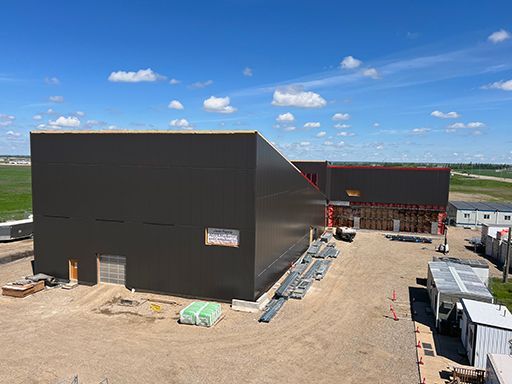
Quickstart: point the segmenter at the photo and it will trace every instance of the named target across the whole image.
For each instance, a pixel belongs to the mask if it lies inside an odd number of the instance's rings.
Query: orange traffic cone
[[[426,378],[424,377],[422,382],[420,383],[422,384],[426,384]]]
[[[417,326],[415,332],[416,333],[420,333],[419,326]]]
[[[420,341],[418,340],[416,347],[420,349],[422,348],[421,345]]]
[[[424,365],[424,363],[422,359],[422,356],[421,356],[419,361],[418,364],[420,365]]]

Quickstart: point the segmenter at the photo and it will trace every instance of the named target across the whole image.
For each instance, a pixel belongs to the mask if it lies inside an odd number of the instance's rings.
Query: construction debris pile
[[[334,258],[337,258],[340,252],[336,249],[336,245],[332,240],[333,236],[331,232],[325,232],[321,237],[313,242],[306,251],[291,269],[288,275],[276,291],[272,299],[267,306],[259,321],[267,323],[274,317],[288,299],[303,299],[315,280],[322,280],[328,271]]]
[[[3,286],[2,287],[2,295],[7,296],[22,298],[28,296],[32,294],[40,291],[44,289],[44,281],[32,282],[34,281],[24,279],[9,283]]]
[[[2,287],[2,295],[7,296],[22,298],[43,290],[45,287],[45,285],[51,287],[58,285],[59,283],[54,277],[44,274],[40,273],[32,276],[28,276],[24,278],[7,284]]]

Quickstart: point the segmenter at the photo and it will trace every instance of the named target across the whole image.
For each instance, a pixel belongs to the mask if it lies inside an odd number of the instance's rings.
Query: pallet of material
[[[30,295],[39,291],[43,290],[45,285],[43,280],[36,282],[27,282],[26,284],[22,284],[8,283],[2,287],[2,295],[7,296],[22,298]]]

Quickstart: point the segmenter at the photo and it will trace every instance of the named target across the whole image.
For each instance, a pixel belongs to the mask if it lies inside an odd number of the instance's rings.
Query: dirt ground
[[[23,299],[0,296],[0,383],[70,383],[73,376],[78,373],[81,383],[98,383],[106,377],[109,383],[288,383],[419,383],[416,356],[414,327],[409,310],[409,288],[417,286],[415,278],[426,278],[427,264],[435,253],[433,248],[442,241],[437,237],[432,244],[390,242],[380,232],[360,231],[352,244],[337,242],[342,255],[334,262],[325,279],[316,282],[303,300],[290,300],[269,324],[257,323],[259,315],[232,311],[227,304],[223,304],[224,319],[210,329],[177,324],[177,314],[190,300],[166,296],[161,298],[177,301],[175,305],[163,304],[162,313],[153,313],[146,302],[135,308],[121,307],[113,302],[120,297],[140,300],[154,295],[130,292],[122,287],[109,285],[93,286],[79,286],[72,290],[48,289]],[[464,247],[464,239],[479,235],[474,231],[450,227],[451,256],[474,258],[475,254]],[[29,258],[0,266],[0,284],[31,274]],[[390,316],[390,298],[394,288],[398,298],[394,305],[400,319],[394,322]],[[500,273],[491,266],[492,275]]]
[[[33,254],[33,239],[26,239],[24,240],[4,242],[0,242],[0,265],[3,261],[7,262],[7,260],[14,256],[31,255]]]

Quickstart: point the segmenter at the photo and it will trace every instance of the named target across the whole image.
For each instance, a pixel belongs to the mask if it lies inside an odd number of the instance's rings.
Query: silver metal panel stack
[[[282,297],[278,298],[275,298],[271,300],[267,306],[265,311],[261,317],[260,316],[259,322],[263,322],[268,323],[277,313],[282,307],[286,301],[286,298]]]
[[[329,242],[332,235],[331,233],[328,242],[322,249],[322,242],[317,240],[311,244],[305,254],[298,260],[280,286],[276,291],[273,298],[267,306],[265,311],[258,321],[268,323],[277,313],[282,307],[288,298],[297,299],[302,299],[306,294],[315,280],[320,280],[324,278],[332,263],[332,258],[336,258],[339,254],[334,242]],[[313,263],[313,257],[317,258]]]
[[[323,260],[319,262],[321,263],[320,264],[316,271],[315,275],[315,279],[318,280],[322,280],[325,276],[327,272],[331,265],[332,261],[333,260]]]

